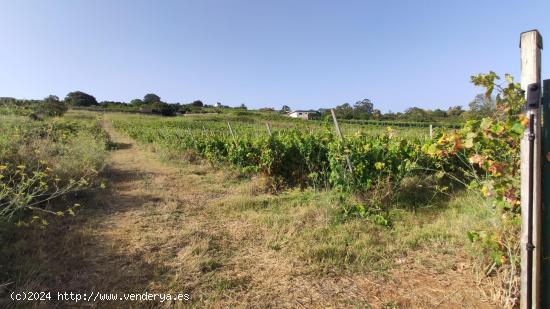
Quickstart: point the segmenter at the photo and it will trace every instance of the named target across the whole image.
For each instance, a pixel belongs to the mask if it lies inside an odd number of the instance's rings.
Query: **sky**
[[[98,101],[129,101],[149,93],[156,93],[166,102],[189,103],[198,98],[207,104],[220,103],[236,107],[242,103],[252,108],[289,106],[293,109],[319,109],[369,98],[381,111],[401,111],[413,106],[431,109],[468,104],[480,90],[470,83],[470,75],[492,70],[501,75],[511,73],[519,80],[519,37],[521,32],[535,28],[550,39],[550,0],[510,1],[436,0],[398,1],[218,0],[171,1],[49,0],[0,0],[0,96],[33,99],[43,98],[51,94],[64,98],[68,92],[79,90],[94,95]],[[543,50],[542,71],[550,79],[550,66],[544,57],[547,53]]]

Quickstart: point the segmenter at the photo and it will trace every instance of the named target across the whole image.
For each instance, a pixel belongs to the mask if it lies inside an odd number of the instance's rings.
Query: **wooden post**
[[[331,109],[331,113],[336,130],[338,136],[340,141],[341,141],[343,145],[344,142],[344,139],[339,125],[338,122],[334,109]],[[346,155],[346,159],[349,170],[352,175],[353,175],[353,169],[348,155]]]
[[[531,160],[529,134],[529,128],[526,129],[521,142],[521,215],[522,219],[521,236],[521,280],[520,307],[524,309],[539,308],[540,285],[541,229],[541,159],[541,127],[540,106],[536,108],[526,109],[525,116],[529,119],[533,114],[534,144],[534,152]],[[522,32],[520,40],[521,60],[521,87],[527,92],[528,86],[535,83],[540,83],[542,37],[537,30]],[[527,266],[528,255],[527,246],[530,225],[532,229],[532,239],[534,247],[532,263],[532,289],[530,296],[527,291],[529,270]],[[532,191],[532,219],[529,223],[530,193]],[[529,187],[532,178],[532,188]],[[532,165],[533,169],[529,170]]]
[[[266,121],[266,125],[269,136],[273,135],[272,134],[271,128],[269,123],[267,122]]]
[[[433,126],[434,125],[430,124],[429,129],[430,139],[433,139]]]
[[[336,130],[338,136],[341,141],[343,141],[343,137],[341,131],[334,109],[331,109],[331,113]]]
[[[550,80],[544,80],[543,85],[543,92],[542,107],[543,111],[542,146],[542,220],[542,231],[541,233],[542,237],[541,280],[541,291],[546,291],[545,293],[541,293],[541,308],[550,308],[550,295],[547,291],[550,291]]]

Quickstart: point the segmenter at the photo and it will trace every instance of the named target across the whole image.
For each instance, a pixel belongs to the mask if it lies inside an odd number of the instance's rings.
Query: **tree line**
[[[75,91],[67,94],[63,100],[53,94],[41,100],[25,100],[8,97],[0,97],[0,106],[13,106],[33,109],[37,115],[59,116],[67,111],[68,107],[74,107],[128,111],[138,111],[158,114],[166,116],[171,116],[176,114],[195,113],[218,111],[222,108],[232,108],[218,102],[214,105],[208,105],[199,100],[188,103],[169,103],[162,101],[161,97],[153,93],[148,93],[142,98],[136,98],[129,102],[107,101],[98,102],[94,96],[81,91]],[[465,110],[460,106],[451,106],[447,110],[437,109],[425,109],[418,107],[411,107],[402,112],[390,112],[382,113],[369,98],[358,101],[353,104],[345,103],[338,105],[334,108],[337,117],[342,119],[424,122],[457,122],[467,119],[473,119],[492,116],[496,108],[496,100],[483,94],[479,94],[468,105],[469,109]],[[316,111],[323,117],[330,117],[330,109],[321,108]],[[278,113],[283,114],[291,112],[291,108],[284,104]],[[259,112],[275,112],[274,108],[261,108]],[[242,103],[237,109],[246,110],[246,106]]]
[[[488,97],[484,94],[478,94],[468,105],[468,110],[463,109],[461,105],[452,106],[445,110],[441,109],[425,109],[418,107],[412,107],[408,108],[402,112],[395,112],[389,111],[383,114],[379,109],[375,108],[374,104],[370,99],[365,99],[355,102],[353,105],[346,103],[339,105],[334,108],[336,115],[339,119],[356,120],[402,121],[421,122],[460,122],[464,120],[475,119],[480,119],[486,117],[491,117],[496,111],[496,100],[492,97]],[[322,118],[330,117],[330,109],[320,109],[318,110]],[[291,111],[290,106],[284,105],[279,113],[287,113]]]
[[[201,100],[196,100],[190,103],[167,103],[162,101],[160,96],[153,93],[148,93],[141,99],[135,99],[129,102],[107,101],[98,102],[94,96],[81,91],[75,91],[67,94],[63,101],[57,96],[51,95],[41,100],[18,99],[10,97],[0,97],[0,106],[31,110],[33,111],[34,117],[40,117],[41,115],[54,116],[58,116],[62,115],[67,111],[69,107],[118,110],[127,111],[140,111],[154,113],[169,116],[179,113],[184,113],[201,111],[204,108],[215,107],[213,106],[204,104]],[[215,106],[222,108],[229,108],[229,106],[225,106],[219,103]],[[237,108],[242,109],[248,109],[242,104]]]

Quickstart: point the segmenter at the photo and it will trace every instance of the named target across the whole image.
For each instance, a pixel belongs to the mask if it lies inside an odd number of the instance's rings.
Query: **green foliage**
[[[431,117],[428,112],[427,113],[424,109],[417,107],[413,107],[406,109],[404,112],[404,118],[414,121],[432,121]]]
[[[352,106],[348,103],[345,103],[335,107],[334,109],[336,114],[339,119],[353,119],[354,115],[354,110]],[[327,110],[327,115],[331,112]]]
[[[65,98],[65,102],[70,105],[77,106],[91,106],[98,105],[98,103],[95,97],[86,93],[80,91],[76,91],[74,92],[70,92]]]
[[[62,116],[67,110],[67,106],[64,102],[60,101],[58,97],[54,95],[51,95],[42,100],[20,100],[13,98],[0,98],[0,114],[9,115],[30,116],[32,119],[39,120],[47,116]]]
[[[143,103],[146,104],[160,103],[161,102],[161,98],[158,95],[151,93],[144,95]]]
[[[354,104],[354,118],[361,119],[366,119],[370,118],[374,111],[374,106],[371,100],[367,99],[362,99],[364,100],[358,101]]]
[[[289,106],[285,105],[283,105],[279,112],[279,113],[286,114],[284,113],[288,113],[292,110],[291,109]]]
[[[143,100],[139,99],[133,99],[130,103],[130,105],[138,107],[144,104]]]
[[[152,104],[151,105],[151,106],[153,113],[162,114],[160,115],[167,116],[174,116],[178,108],[172,105],[161,102],[157,102]]]
[[[164,121],[147,119],[133,120],[124,119],[114,121],[115,128],[125,131],[133,138],[144,143],[153,143],[172,151],[184,151],[190,148],[215,164],[231,164],[244,172],[261,173],[271,178],[276,187],[296,186],[303,187],[312,186],[316,188],[336,188],[342,192],[357,194],[363,194],[375,188],[385,186],[395,190],[406,175],[413,173],[421,173],[417,163],[425,163],[427,156],[421,152],[421,140],[399,137],[392,129],[380,135],[373,135],[363,131],[351,136],[346,136],[346,143],[340,142],[334,135],[331,128],[323,125],[315,130],[288,129],[274,130],[272,135],[268,135],[264,128],[262,133],[233,124],[234,138],[228,131],[225,123],[213,121]],[[348,157],[353,168],[353,173],[349,172]],[[379,204],[371,203],[373,207],[379,208]]]
[[[61,116],[68,110],[67,105],[63,102],[61,102],[57,96],[56,96],[51,95],[44,99],[43,103],[39,105],[38,109],[37,107],[37,112],[45,114],[49,116]]]
[[[484,196],[492,201],[498,215],[496,219],[498,223],[492,229],[471,231],[467,234],[471,241],[479,242],[494,266],[501,266],[509,268],[512,275],[516,275],[519,268],[519,242],[518,238],[520,225],[520,142],[525,129],[528,125],[528,120],[521,113],[521,107],[525,104],[524,93],[519,84],[515,83],[510,75],[506,75],[506,85],[495,84],[501,78],[493,72],[487,74],[480,74],[472,77],[472,82],[476,85],[486,88],[485,97],[490,98],[496,90],[496,104],[495,109],[491,117],[466,122],[462,129],[455,132],[442,132],[437,137],[437,143],[427,144],[424,148],[431,157],[440,160],[442,166],[446,166],[446,172],[455,175],[471,189],[479,192]],[[517,281],[504,282],[504,286],[511,286]],[[518,287],[511,287],[506,290],[515,289]]]
[[[446,194],[449,185],[460,185],[480,193],[491,200],[499,215],[498,224],[491,230],[474,230],[468,234],[471,240],[480,242],[491,262],[498,266],[516,265],[518,249],[516,234],[519,220],[519,143],[527,122],[519,113],[524,101],[523,92],[510,76],[506,74],[506,85],[494,84],[500,78],[494,72],[472,76],[473,84],[487,88],[484,97],[494,97],[495,106],[489,117],[467,121],[461,128],[451,130],[438,129],[434,139],[398,136],[392,129],[376,134],[359,130],[353,135],[346,134],[344,143],[333,134],[329,118],[325,123],[318,122],[315,130],[310,126],[316,122],[309,122],[309,126],[288,120],[286,129],[274,130],[272,135],[258,131],[254,125],[249,126],[247,121],[254,122],[245,115],[236,118],[241,124],[233,124],[234,136],[228,133],[225,121],[231,118],[204,118],[192,121],[124,120],[115,120],[115,127],[144,143],[153,143],[170,150],[181,151],[192,149],[215,164],[229,164],[246,172],[261,173],[272,179],[277,187],[293,186],[337,189],[342,200],[354,196],[356,201],[343,209],[343,214],[364,217],[380,225],[391,226],[392,222],[386,215],[402,188],[404,179],[434,179],[433,192]],[[413,108],[404,113],[412,118],[425,119],[429,117],[423,109]],[[353,109],[348,103],[337,108],[337,113],[353,119]],[[453,107],[445,114],[458,116],[464,111],[459,107]],[[438,110],[440,117],[446,112]]]
[[[519,148],[521,138],[528,121],[519,113],[522,106],[525,102],[521,88],[507,74],[507,85],[503,86],[494,84],[499,78],[493,71],[488,74],[482,74],[471,77],[474,84],[484,86],[487,90],[485,96],[491,96],[494,90],[498,91],[496,102],[496,107],[493,117],[487,117],[480,120],[473,120],[466,122],[462,129],[455,132],[441,132],[437,137],[437,143],[427,145],[426,151],[433,157],[446,161],[457,160],[462,163],[454,166],[455,171],[463,169],[464,180],[471,181],[470,186],[478,188],[487,197],[493,197],[498,207],[517,213],[519,204],[519,173],[520,159]]]
[[[192,102],[191,105],[195,107],[203,107],[204,105],[202,101],[200,100],[196,100]]]
[[[74,207],[61,207],[57,202],[69,194],[89,187],[95,184],[99,172],[104,165],[106,150],[107,136],[95,121],[73,120],[58,118],[52,118],[42,122],[33,122],[21,117],[11,116],[0,116],[0,170],[0,221],[19,222],[24,225],[33,222],[44,224],[47,220],[43,215],[48,214],[58,216],[74,213]]]
[[[451,106],[453,107],[449,107],[449,109],[447,111],[447,115],[452,117],[453,116],[459,116],[464,112],[462,108],[462,106]]]
[[[478,94],[469,104],[469,110],[467,113],[467,117],[471,119],[481,119],[487,117],[492,117],[495,111],[496,107],[496,103],[492,97],[488,97],[484,94]]]

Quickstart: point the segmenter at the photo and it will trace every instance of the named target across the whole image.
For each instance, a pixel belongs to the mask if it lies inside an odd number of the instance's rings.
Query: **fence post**
[[[267,122],[266,121],[266,125],[269,136],[273,135],[272,134],[271,128],[269,123]]]
[[[433,139],[433,126],[434,125],[430,124],[429,129],[430,139]]]
[[[236,140],[235,135],[229,122],[227,122],[227,123],[229,130],[234,142],[236,142]]]
[[[331,113],[336,130],[338,136],[341,141],[343,141],[343,137],[341,131],[334,109],[331,109]]]
[[[549,291],[550,287],[550,80],[543,80],[543,93],[542,106],[543,112],[542,147],[542,220],[542,245],[541,272],[541,291]],[[550,293],[541,293],[541,308],[550,308]]]
[[[331,109],[331,113],[336,130],[339,140],[342,142],[343,145],[344,140],[336,115],[334,109]],[[348,155],[346,155],[346,159],[350,173],[353,175],[353,170],[350,159]]]
[[[525,116],[530,120],[529,127],[525,130],[520,146],[521,156],[521,215],[522,219],[521,234],[521,283],[520,306],[523,309],[539,308],[540,284],[540,277],[541,237],[540,233],[541,213],[541,145],[540,90],[540,78],[542,37],[537,30],[522,32],[520,40],[521,60],[521,86],[533,104],[525,110]]]

